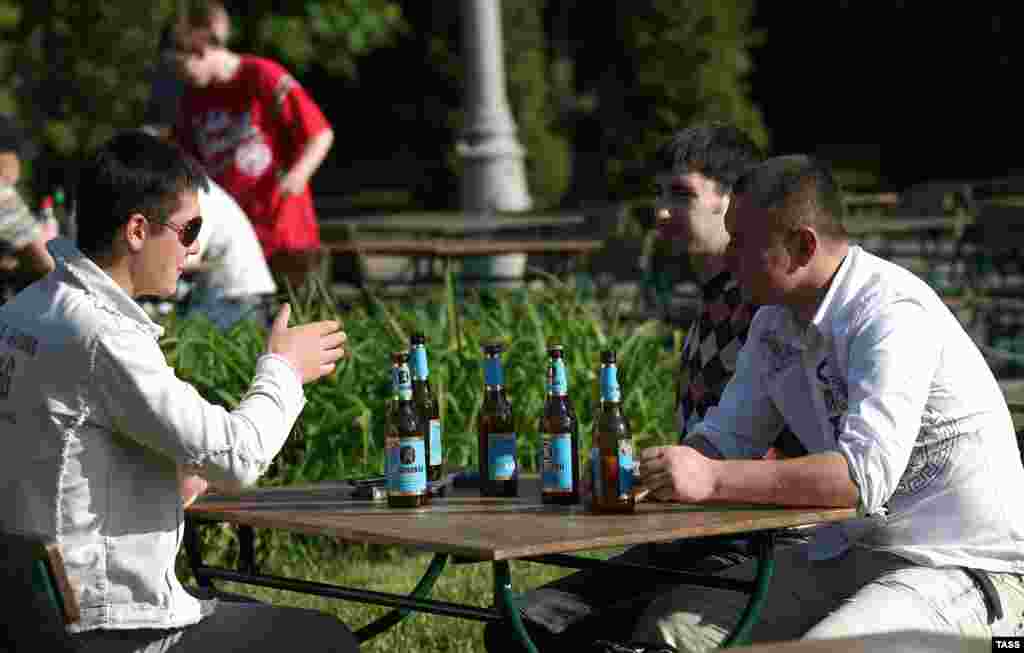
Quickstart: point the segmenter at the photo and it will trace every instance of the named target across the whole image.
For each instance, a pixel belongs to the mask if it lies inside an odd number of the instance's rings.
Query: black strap
[[[1003,618],[1003,611],[1000,597],[994,585],[988,575],[986,571],[965,567],[960,567],[972,580],[978,587],[983,597],[989,615],[988,620],[989,625],[993,624],[995,621]]]

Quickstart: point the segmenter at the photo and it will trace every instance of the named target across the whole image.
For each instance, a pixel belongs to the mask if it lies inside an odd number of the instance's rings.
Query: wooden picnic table
[[[443,263],[442,278],[447,275],[454,260],[474,257],[513,254],[538,254],[556,258],[559,268],[564,271],[570,271],[581,256],[597,251],[603,247],[605,241],[598,239],[559,238],[532,239],[512,238],[458,239],[454,238],[405,238],[357,236],[348,240],[324,241],[322,248],[328,256],[406,256],[412,259],[412,283],[416,284],[438,279],[435,273],[435,260]]]
[[[351,499],[352,487],[344,483],[253,489],[236,496],[204,496],[188,509],[186,543],[194,573],[201,584],[223,579],[393,607],[399,609],[356,633],[361,642],[381,632],[410,610],[488,621],[508,620],[529,650],[536,651],[522,624],[511,585],[508,560],[519,559],[570,567],[619,566],[625,564],[567,555],[580,551],[723,534],[756,533],[761,562],[756,579],[750,583],[664,569],[687,582],[742,591],[752,595],[745,614],[727,642],[740,643],[754,624],[772,574],[773,533],[780,529],[855,518],[855,509],[814,509],[761,506],[704,506],[643,502],[633,515],[599,515],[588,512],[584,506],[553,506],[541,504],[537,478],[520,477],[520,496],[512,498],[484,498],[474,489],[456,489],[447,497],[435,497],[429,506],[412,509],[388,508],[385,502]],[[436,553],[430,567],[411,597],[259,574],[255,567],[252,529],[256,527],[332,536],[350,541],[403,546]],[[450,555],[459,561],[490,562],[495,572],[495,610],[426,599],[432,585]],[[195,527],[202,522],[228,522],[240,527],[240,571],[212,568],[203,564]]]
[[[363,232],[420,234],[430,236],[459,237],[498,233],[505,231],[520,231],[553,227],[564,228],[582,226],[587,218],[581,213],[528,213],[520,214],[464,212],[424,212],[371,215],[320,219],[321,238],[332,239],[350,229]]]
[[[515,253],[557,253],[571,255],[585,254],[597,250],[604,244],[600,239],[492,239],[470,240],[439,238],[374,238],[358,237],[351,240],[327,242],[323,247],[331,253],[355,253],[371,255],[399,255],[450,258]]]
[[[845,225],[850,235],[855,237],[874,236],[901,236],[935,235],[958,236],[966,226],[973,221],[970,215],[954,216],[935,216],[915,217],[891,215],[881,216],[854,216],[847,219]]]

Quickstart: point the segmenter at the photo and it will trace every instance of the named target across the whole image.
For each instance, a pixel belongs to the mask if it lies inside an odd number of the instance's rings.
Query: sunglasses
[[[145,218],[148,220],[169,228],[177,233],[180,243],[187,248],[191,246],[197,239],[200,233],[203,221],[200,215],[186,222],[183,226],[179,226],[167,221],[161,221],[150,218]]]

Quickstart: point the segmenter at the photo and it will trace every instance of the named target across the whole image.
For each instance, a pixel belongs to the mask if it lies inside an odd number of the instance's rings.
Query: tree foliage
[[[0,73],[4,82],[0,97],[0,110],[16,115],[29,130],[40,149],[57,157],[73,157],[97,145],[118,129],[138,126],[141,122],[152,71],[156,63],[159,33],[175,14],[177,0],[27,0],[18,2],[0,1]],[[388,0],[320,0],[303,3],[255,1],[227,3],[236,35],[233,45],[280,59],[284,65],[301,74],[316,63],[341,79],[355,75],[357,58],[390,42],[404,27],[398,5]]]
[[[563,44],[564,57],[573,61],[574,96],[565,99],[570,122],[577,127],[576,143],[583,155],[602,159],[600,169],[612,195],[635,193],[634,175],[661,140],[694,120],[718,119],[731,122],[746,130],[760,145],[767,145],[768,133],[759,110],[750,99],[749,76],[753,69],[750,52],[763,38],[752,29],[753,3],[748,0],[633,0],[628,3],[611,3],[599,13],[588,3],[575,0],[552,0],[548,9],[558,42]],[[601,180],[575,180],[592,187]]]
[[[698,118],[733,120],[765,145],[768,133],[749,93],[750,51],[761,39],[751,28],[751,0],[636,0],[608,3],[596,12],[592,3],[575,0],[501,0],[508,94],[521,140],[526,147],[529,190],[539,206],[636,193],[629,176],[666,134]],[[418,177],[392,181],[408,188],[421,206],[455,206],[459,163],[455,151],[464,112],[464,79],[458,2],[431,3],[418,0],[310,0],[284,3],[274,0],[228,1],[234,29],[233,48],[276,58],[302,78],[342,135],[324,167],[358,175],[360,158],[412,161],[412,165],[386,168],[393,177],[411,168]],[[118,129],[140,125],[161,29],[173,17],[177,0],[0,0],[0,110],[15,115],[29,130],[40,151],[58,159],[78,156]]]

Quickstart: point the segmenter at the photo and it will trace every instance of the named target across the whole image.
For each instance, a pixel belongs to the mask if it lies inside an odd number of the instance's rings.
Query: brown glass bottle
[[[392,413],[392,434],[389,451],[390,459],[388,467],[391,474],[388,484],[388,505],[392,507],[417,507],[429,503],[430,496],[427,485],[426,472],[427,467],[425,430],[412,399],[412,388],[408,363],[408,352],[403,351],[392,354],[392,381],[397,400]]]
[[[504,346],[496,343],[483,346],[485,386],[483,403],[478,418],[478,449],[480,476],[480,490],[482,496],[513,497],[518,495],[518,463],[516,453],[516,443],[517,437],[512,406],[505,393],[501,356]]]
[[[600,384],[601,405],[594,427],[591,457],[592,491],[592,511],[602,513],[630,513],[635,511],[635,497],[632,491],[634,471],[633,458],[633,440],[628,421],[622,410],[620,389],[617,376],[615,351],[605,351],[601,353]]]
[[[399,454],[399,440],[396,428],[395,414],[398,401],[397,393],[386,400],[384,414],[385,420],[383,449],[384,453],[385,490],[388,495],[397,479],[397,467],[393,468],[392,463],[398,460]]]
[[[443,474],[443,457],[442,426],[440,416],[440,408],[429,382],[429,371],[425,343],[425,336],[421,333],[414,333],[410,340],[410,365],[412,376],[413,400],[427,433],[426,448],[426,458],[428,462],[427,475],[428,482],[441,481]]]
[[[542,502],[549,504],[574,504],[579,502],[579,444],[578,423],[568,395],[567,379],[562,346],[555,344],[548,347],[547,393],[540,425],[540,433],[542,452],[541,477],[542,483]]]

